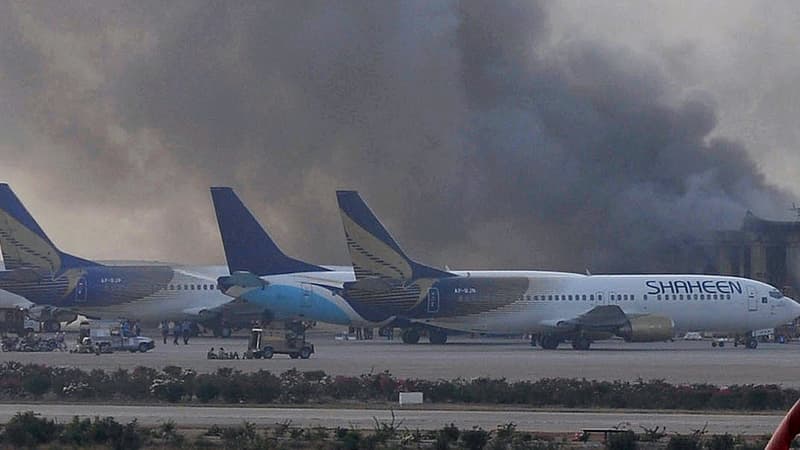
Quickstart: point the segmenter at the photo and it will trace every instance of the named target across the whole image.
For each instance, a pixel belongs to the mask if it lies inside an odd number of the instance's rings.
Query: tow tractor
[[[263,358],[268,359],[272,358],[274,354],[287,354],[293,359],[307,359],[315,352],[314,345],[306,341],[305,336],[306,326],[300,322],[293,322],[284,326],[272,327],[260,327],[252,328],[248,345],[248,349],[244,354],[244,359],[259,359]]]

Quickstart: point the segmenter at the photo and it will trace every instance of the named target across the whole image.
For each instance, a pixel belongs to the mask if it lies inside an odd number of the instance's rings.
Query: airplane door
[[[754,289],[750,288],[748,291],[748,311],[757,311],[758,309],[758,300],[756,296],[756,293]]]
[[[301,306],[305,308],[310,308],[312,305],[312,290],[311,285],[306,283],[302,283],[302,295]]]
[[[87,282],[85,277],[81,277],[77,282],[74,292],[75,292],[75,297],[74,299],[76,303],[82,303],[86,302],[88,297],[88,293]]]
[[[440,305],[439,304],[439,293],[438,288],[430,288],[428,291],[428,304],[427,313],[438,313]]]

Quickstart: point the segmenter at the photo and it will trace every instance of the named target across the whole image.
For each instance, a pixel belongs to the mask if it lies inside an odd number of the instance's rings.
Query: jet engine
[[[668,340],[674,338],[674,322],[668,317],[656,315],[643,315],[641,316],[629,317],[627,324],[618,330],[617,334],[629,342],[655,342]]]

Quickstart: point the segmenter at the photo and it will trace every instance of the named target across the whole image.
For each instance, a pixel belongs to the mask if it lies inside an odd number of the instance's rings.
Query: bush
[[[479,427],[475,427],[471,430],[464,431],[460,433],[460,439],[463,446],[468,450],[480,450],[484,448],[489,441],[490,433]]]
[[[217,398],[220,392],[219,386],[211,379],[203,378],[199,378],[197,382],[195,394],[196,396],[202,403],[206,403]]]
[[[54,421],[44,418],[39,417],[31,411],[18,413],[12,417],[6,425],[3,434],[3,440],[10,443],[16,448],[27,447],[33,447],[53,441],[61,429]]]
[[[735,441],[732,435],[726,433],[722,435],[712,435],[706,443],[706,448],[709,450],[733,450],[735,447]]]
[[[669,441],[667,446],[667,450],[700,450],[701,448],[700,437],[696,434],[686,435],[682,435],[676,434],[671,437]]]
[[[607,450],[634,450],[637,448],[636,437],[633,431],[627,430],[627,431],[616,433],[609,433],[606,445]]]

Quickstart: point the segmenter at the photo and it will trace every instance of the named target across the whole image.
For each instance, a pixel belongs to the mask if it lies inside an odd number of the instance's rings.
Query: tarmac
[[[192,368],[200,372],[212,372],[221,367],[231,367],[244,371],[264,369],[280,372],[293,368],[301,370],[322,370],[331,375],[354,375],[386,371],[403,378],[442,379],[485,377],[517,380],[560,377],[611,380],[661,379],[676,384],[705,383],[720,385],[749,384],[772,384],[800,388],[800,343],[776,344],[762,344],[755,350],[734,347],[712,348],[709,341],[680,341],[661,343],[627,343],[620,341],[596,342],[589,351],[574,351],[566,343],[554,351],[531,347],[526,341],[518,339],[484,339],[456,338],[441,346],[426,344],[408,345],[380,338],[369,341],[338,341],[330,334],[310,334],[310,340],[315,344],[316,352],[309,360],[293,360],[285,355],[277,355],[271,360],[207,360],[206,353],[212,347],[241,352],[246,349],[247,341],[242,337],[225,339],[193,338],[188,345],[162,344],[160,338],[155,349],[146,353],[72,354],[65,352],[34,353],[0,352],[0,362],[13,361],[61,366],[75,366],[87,370],[98,368],[108,370],[146,366],[160,369],[169,365]]]
[[[542,411],[404,409],[388,410],[366,409],[276,408],[185,406],[154,406],[87,404],[0,404],[0,422],[4,423],[19,411],[31,411],[63,423],[75,417],[114,417],[118,422],[126,423],[136,419],[140,425],[152,426],[171,421],[183,428],[204,428],[213,425],[239,425],[246,421],[262,427],[289,422],[293,426],[334,428],[338,426],[365,429],[373,429],[376,421],[389,424],[393,419],[400,429],[419,430],[438,429],[452,423],[462,429],[478,426],[488,430],[513,422],[518,430],[559,433],[570,433],[589,428],[625,427],[639,433],[645,428],[666,427],[667,433],[688,433],[704,428],[709,434],[760,435],[771,433],[781,419],[781,415],[752,415],[619,412],[564,412]]]

